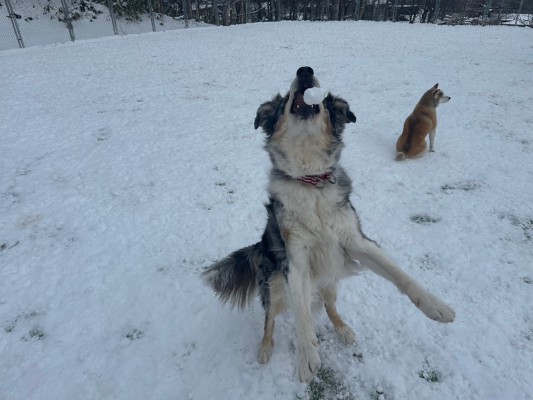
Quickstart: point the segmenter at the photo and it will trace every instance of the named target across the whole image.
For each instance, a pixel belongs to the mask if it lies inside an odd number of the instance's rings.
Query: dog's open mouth
[[[307,104],[304,100],[304,92],[308,89],[315,87],[318,83],[314,77],[314,70],[310,67],[300,67],[297,71],[295,80],[293,82],[294,96],[291,108],[291,113],[295,114],[304,119],[309,118],[321,112],[318,104],[311,105]]]
[[[303,118],[308,118],[319,113],[320,111],[319,105],[315,104],[316,105],[309,105],[305,103],[304,98],[304,91],[298,90],[294,95],[294,99],[291,108],[291,113],[298,115]]]

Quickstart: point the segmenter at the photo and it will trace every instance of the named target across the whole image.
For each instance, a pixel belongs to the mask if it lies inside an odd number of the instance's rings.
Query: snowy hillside
[[[183,30],[118,37],[0,52],[0,400],[144,399],[351,399],[366,400],[463,399],[532,400],[533,388],[533,30],[498,27],[452,27],[382,23],[281,23]],[[340,284],[338,310],[358,335],[356,346],[341,346],[323,310],[315,316],[323,365],[318,378],[305,386],[295,379],[294,326],[290,312],[277,320],[274,355],[267,366],[256,362],[264,316],[259,303],[241,313],[224,308],[198,278],[202,269],[235,249],[258,241],[265,222],[265,186],[269,162],[260,132],[252,129],[257,107],[279,91],[286,92],[298,66],[311,65],[324,88],[347,99],[358,120],[346,128],[343,164],[354,180],[354,198],[365,231],[403,268],[456,309],[456,322],[444,326],[426,318],[388,282],[369,272]],[[395,144],[403,123],[422,93],[437,82],[452,99],[440,107],[436,152],[414,161],[394,162]]]

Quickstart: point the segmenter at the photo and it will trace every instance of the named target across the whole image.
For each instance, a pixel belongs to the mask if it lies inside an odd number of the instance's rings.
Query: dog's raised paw
[[[409,296],[412,302],[429,318],[438,322],[445,323],[450,323],[454,321],[455,317],[455,311],[435,296],[428,292],[424,292],[417,296]]]
[[[306,349],[306,351],[300,351],[300,354],[298,356],[298,360],[297,371],[300,382],[305,383],[310,381],[317,373],[321,365],[320,357],[317,348],[314,346],[310,346],[312,347]]]

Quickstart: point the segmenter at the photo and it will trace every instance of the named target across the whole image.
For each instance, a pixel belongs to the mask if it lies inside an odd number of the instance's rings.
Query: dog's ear
[[[436,83],[433,87],[433,89],[438,89],[438,85],[440,84]]]
[[[254,128],[256,129],[261,126],[266,134],[270,137],[274,132],[279,116],[283,112],[283,108],[287,100],[278,93],[272,100],[264,103],[258,108],[256,116],[254,123]]]
[[[348,109],[347,116],[347,117],[349,121],[354,123],[356,122],[356,118],[355,114]]]
[[[344,130],[345,123],[356,122],[356,117],[350,109],[349,104],[343,99],[339,97],[333,96],[329,92],[324,101],[324,103],[329,112],[330,119],[336,136],[340,136]]]
[[[350,109],[349,104],[343,99],[339,97],[334,96],[329,93],[324,100],[324,105],[328,110],[331,123],[333,130],[333,135],[340,140],[346,123],[356,122],[356,117]]]

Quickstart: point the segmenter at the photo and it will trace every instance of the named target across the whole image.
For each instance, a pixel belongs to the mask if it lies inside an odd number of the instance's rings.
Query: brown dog
[[[411,114],[407,118],[404,123],[403,131],[396,144],[396,160],[403,160],[407,158],[414,158],[423,155],[427,147],[425,138],[429,134],[430,145],[429,150],[434,152],[434,141],[436,133],[437,121],[436,109],[439,104],[447,102],[451,99],[449,96],[444,95],[443,91],[439,89],[437,83],[432,88],[425,92]]]

